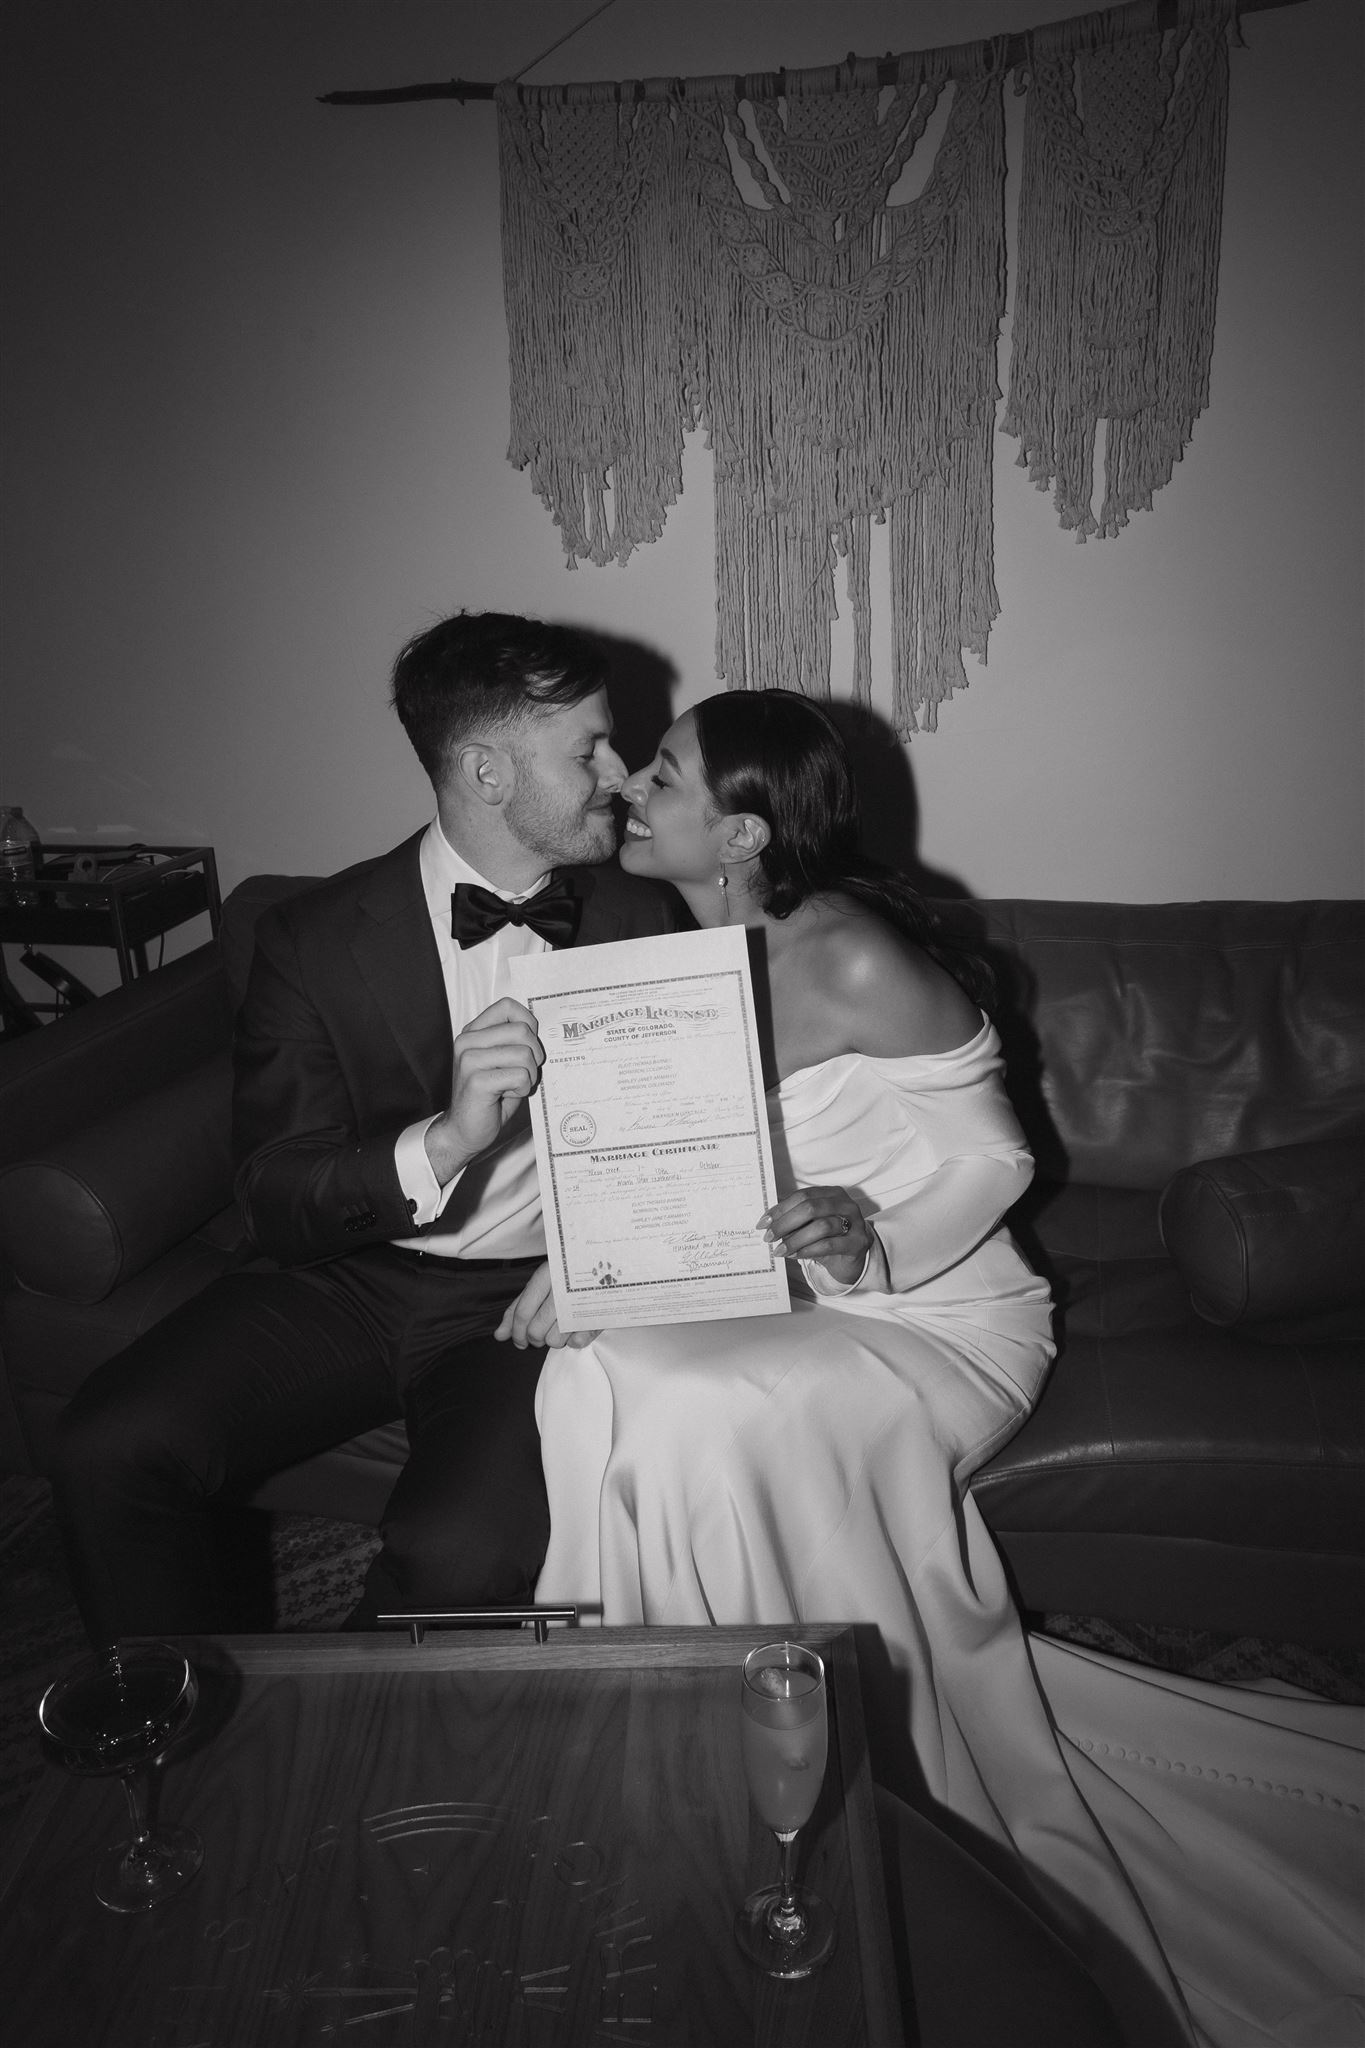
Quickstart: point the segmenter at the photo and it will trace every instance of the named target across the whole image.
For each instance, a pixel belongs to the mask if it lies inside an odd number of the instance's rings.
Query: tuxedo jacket
[[[441,966],[419,870],[420,831],[388,854],[360,864],[269,908],[257,922],[255,955],[235,1037],[233,1137],[238,1197],[249,1236],[257,1249],[283,1265],[314,1262],[416,1232],[394,1163],[394,1145],[402,1129],[449,1106],[454,1037]],[[664,933],[679,921],[668,892],[622,871],[613,859],[603,865],[570,869],[583,904],[575,945]]]

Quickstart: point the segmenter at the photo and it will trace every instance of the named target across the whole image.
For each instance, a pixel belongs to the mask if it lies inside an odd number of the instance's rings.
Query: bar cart
[[[34,1025],[39,1011],[58,1012],[62,1003],[31,1003],[14,988],[4,963],[3,946],[16,943],[29,951],[43,945],[112,947],[117,955],[121,981],[125,985],[147,972],[147,944],[196,916],[207,913],[212,935],[218,934],[221,907],[214,849],[206,847],[80,844],[47,853],[17,899],[0,903],[0,999],[6,1036]],[[55,963],[42,961],[42,978],[52,979],[60,994],[61,975],[54,976]]]

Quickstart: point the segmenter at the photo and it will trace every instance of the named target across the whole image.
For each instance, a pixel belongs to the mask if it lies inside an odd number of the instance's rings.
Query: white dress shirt
[[[395,1241],[401,1246],[443,1256],[489,1259],[545,1256],[540,1193],[528,1110],[524,1102],[508,1121],[497,1144],[468,1165],[442,1188],[426,1154],[424,1140],[434,1116],[408,1126],[395,1143],[395,1161],[400,1184],[419,1225],[449,1217],[448,1227]],[[549,951],[549,942],[528,927],[509,924],[485,940],[461,950],[451,936],[451,895],[457,883],[473,883],[509,902],[520,903],[540,892],[549,877],[542,876],[527,890],[513,893],[493,886],[451,847],[436,819],[430,824],[420,846],[420,873],[443,972],[453,1039],[475,1016],[508,991],[506,962],[514,956]]]

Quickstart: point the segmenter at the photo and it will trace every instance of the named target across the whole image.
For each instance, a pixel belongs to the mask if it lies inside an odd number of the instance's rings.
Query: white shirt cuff
[[[438,1118],[434,1115],[404,1129],[396,1140],[394,1153],[397,1176],[415,1225],[427,1225],[440,1217],[461,1176],[458,1172],[443,1188],[436,1177],[425,1149],[425,1134]]]

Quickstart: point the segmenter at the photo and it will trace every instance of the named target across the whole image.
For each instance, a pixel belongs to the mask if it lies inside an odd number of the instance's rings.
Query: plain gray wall
[[[513,72],[588,11],[583,0],[510,0],[499,8],[426,0],[123,0],[112,8],[38,0],[5,9],[3,732],[0,795],[21,803],[47,837],[213,843],[226,885],[255,870],[326,871],[389,845],[430,815],[426,786],[385,703],[387,667],[402,640],[461,603],[585,621],[650,649],[676,669],[675,709],[714,689],[710,459],[697,444],[664,538],[621,569],[566,571],[551,521],[505,457],[508,423],[494,112],[486,102],[341,111],[315,103],[328,88]],[[995,570],[1003,609],[985,667],[878,781],[873,835],[979,894],[1131,899],[1359,894],[1362,882],[1362,11],[1358,0],[1310,0],[1245,17],[1246,49],[1234,49],[1220,296],[1210,406],[1172,482],[1118,539],[1077,547],[999,438]],[[529,74],[539,80],[793,66],[965,38],[1068,12],[1053,0],[691,0],[684,9],[622,0]],[[1011,208],[1023,103],[1008,93]]]

